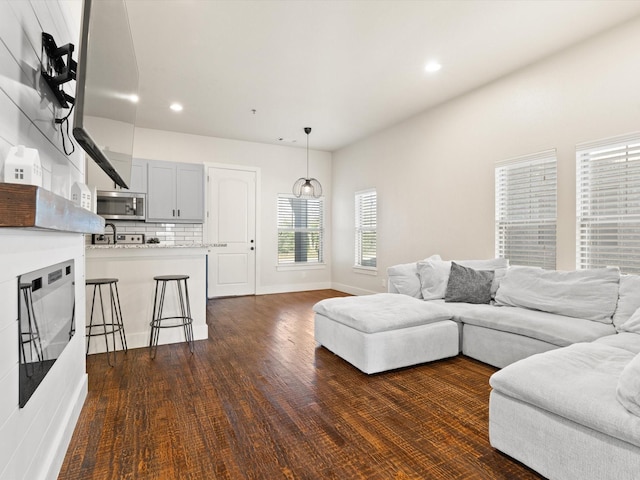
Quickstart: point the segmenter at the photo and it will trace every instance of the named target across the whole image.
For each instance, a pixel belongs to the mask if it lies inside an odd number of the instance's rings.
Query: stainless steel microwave
[[[119,220],[145,220],[146,216],[146,194],[115,191],[97,191],[97,214],[106,219]]]

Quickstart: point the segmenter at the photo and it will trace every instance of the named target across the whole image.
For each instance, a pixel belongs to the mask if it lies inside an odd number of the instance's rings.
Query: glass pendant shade
[[[293,194],[299,198],[319,198],[322,194],[322,187],[320,183],[317,179],[309,177],[309,134],[311,131],[311,127],[306,127],[304,130],[307,135],[307,177],[301,177],[293,184]]]

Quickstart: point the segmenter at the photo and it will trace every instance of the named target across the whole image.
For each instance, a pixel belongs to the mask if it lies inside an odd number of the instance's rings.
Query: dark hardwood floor
[[[152,361],[146,348],[118,354],[117,365],[110,369],[103,354],[88,357],[89,392],[58,480],[127,479],[540,479],[538,475],[491,448],[488,441],[488,378],[496,369],[462,356],[415,367],[368,376],[325,349],[314,346],[312,305],[321,299],[342,294],[327,290],[289,294],[209,300],[208,308],[209,340],[197,341],[194,355],[190,355],[186,344],[159,346],[156,359]]]

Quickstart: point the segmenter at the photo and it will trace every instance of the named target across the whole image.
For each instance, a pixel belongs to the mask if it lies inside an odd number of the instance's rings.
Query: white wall
[[[277,194],[290,193],[295,180],[306,175],[306,157],[305,148],[282,146],[138,128],[135,133],[134,146],[134,157],[139,158],[193,163],[235,165],[259,168],[261,177],[257,245],[258,274],[256,292],[260,294],[327,288],[331,287],[331,242],[327,240],[324,253],[327,264],[324,269],[303,269],[292,271],[277,271]],[[310,149],[310,175],[320,180],[325,198],[325,239],[331,239],[332,212],[331,201],[331,153]]]
[[[0,480],[56,478],[87,391],[83,334],[85,317],[84,300],[84,241],[82,235],[15,229],[0,229],[0,303],[3,312],[0,316],[0,449]],[[68,185],[83,178],[83,158],[79,150],[69,158],[63,153],[59,129],[54,123],[54,115],[59,118],[69,111],[55,108],[46,86],[40,78],[41,31],[52,34],[60,46],[72,41],[77,46],[79,25],[69,19],[68,2],[26,0],[12,2],[0,1],[0,141],[0,158],[2,162],[11,147],[19,144],[38,149],[45,172],[45,183],[51,186],[56,167],[63,170],[57,183]],[[76,274],[76,318],[78,331],[24,408],[18,408],[17,289],[17,276],[74,257]]]
[[[386,268],[394,264],[412,261],[437,253],[446,258],[487,258],[494,256],[494,162],[551,148],[558,149],[558,228],[557,269],[575,269],[575,144],[640,130],[640,57],[636,51],[640,41],[640,18],[617,28],[379,133],[333,154],[333,281],[336,288],[348,291],[382,291],[381,278],[386,278]],[[353,272],[353,192],[375,186],[378,192],[378,277],[365,276]],[[438,79],[425,88],[437,88],[438,82],[447,82],[445,68]]]

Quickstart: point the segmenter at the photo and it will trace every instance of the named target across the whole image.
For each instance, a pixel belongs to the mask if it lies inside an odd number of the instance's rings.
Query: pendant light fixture
[[[309,135],[312,129],[308,126],[303,129],[307,136],[307,176],[299,178],[294,184],[293,189],[294,195],[299,198],[319,198],[322,194],[322,187],[320,183],[317,179],[309,177]]]

